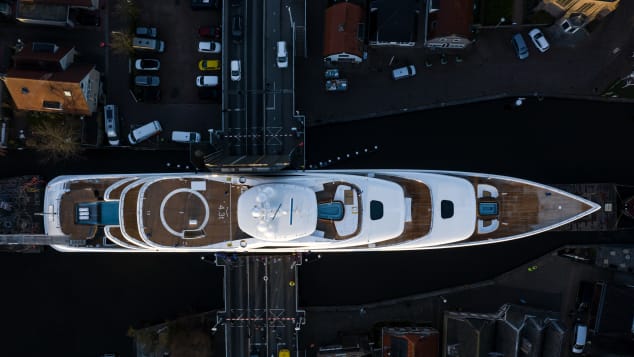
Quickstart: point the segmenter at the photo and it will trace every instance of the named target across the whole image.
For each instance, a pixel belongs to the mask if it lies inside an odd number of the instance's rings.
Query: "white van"
[[[159,122],[155,120],[135,129],[131,131],[128,137],[129,142],[133,145],[145,140],[154,135],[158,134],[163,130]]]
[[[573,332],[573,340],[572,353],[579,354],[583,353],[585,347],[587,335],[587,326],[584,324],[575,324]]]
[[[200,133],[196,132],[178,131],[173,131],[172,133],[171,140],[175,142],[190,143],[196,143],[200,142],[201,138],[201,137]]]
[[[405,66],[397,68],[392,71],[392,78],[395,80],[403,79],[412,77],[416,75],[416,70],[414,65],[407,65],[409,66]]]
[[[141,50],[160,52],[164,52],[164,41],[158,40],[158,39],[138,37],[133,37],[132,46],[134,49]]]
[[[277,66],[280,68],[284,68],[288,67],[288,58],[286,46],[286,42],[284,41],[278,41],[277,44]]]
[[[110,104],[104,106],[104,122],[105,132],[108,139],[109,144],[113,146],[118,146],[120,142],[119,137],[119,121],[118,106]]]

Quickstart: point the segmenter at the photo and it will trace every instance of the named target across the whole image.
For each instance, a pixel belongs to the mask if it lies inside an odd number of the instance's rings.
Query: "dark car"
[[[219,26],[201,26],[203,27],[199,27],[198,32],[199,36],[219,40],[221,39],[221,27]]]
[[[241,41],[243,33],[243,28],[242,30],[243,24],[243,19],[241,15],[234,15],[232,19],[232,36],[234,41],[237,42]]]
[[[91,11],[84,9],[75,9],[76,11],[74,14],[74,21],[78,24],[84,26],[96,26],[94,27],[100,26],[100,18],[99,11]]]
[[[219,9],[221,8],[222,0],[191,0],[191,8],[195,10],[200,9]]]
[[[220,102],[221,96],[219,88],[202,87],[198,89],[198,95],[200,100],[206,100],[214,102]]]

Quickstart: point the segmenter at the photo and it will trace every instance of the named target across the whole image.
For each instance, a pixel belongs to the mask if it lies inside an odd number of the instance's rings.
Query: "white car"
[[[217,86],[218,84],[218,76],[197,76],[196,81],[197,88],[198,87],[210,87]]]
[[[540,52],[544,52],[548,50],[549,48],[549,43],[543,34],[538,28],[533,28],[535,29],[530,30],[528,34],[535,46]]]
[[[241,64],[240,60],[232,60],[230,64],[230,69],[231,69],[230,73],[232,82],[233,81],[240,81],[241,79]]]
[[[160,68],[160,61],[156,59],[137,59],[135,62],[135,67],[137,70],[154,71],[159,70]]]
[[[211,41],[199,41],[198,48],[198,52],[205,53],[220,53],[221,51],[221,45],[219,42]]]

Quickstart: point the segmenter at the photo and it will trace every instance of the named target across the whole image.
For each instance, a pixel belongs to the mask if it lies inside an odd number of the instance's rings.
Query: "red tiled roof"
[[[66,71],[58,72],[54,72],[27,70],[22,70],[13,68],[8,71],[5,80],[5,84],[17,108],[23,110],[32,110],[39,111],[43,110],[43,101],[49,101],[63,103],[63,111],[68,113],[91,114],[79,82],[83,79],[94,69],[95,65],[85,64],[72,64]],[[64,91],[70,91],[71,96],[66,96]]]
[[[23,48],[20,52],[16,53],[13,57],[14,61],[19,61],[24,60],[29,61],[33,60],[51,62],[57,62],[61,60],[68,52],[74,49],[74,47],[58,47],[57,52],[33,52],[33,42],[24,43]]]
[[[474,0],[440,0],[439,11],[431,14],[428,24],[429,30],[428,39],[453,35],[458,35],[468,39],[472,37],[471,27],[473,23],[473,14]],[[432,21],[436,21],[435,30],[431,25]]]
[[[24,3],[43,4],[51,4],[64,5],[75,6],[88,7],[92,7],[93,5],[91,0],[21,0],[19,1]]]
[[[361,56],[363,55],[362,46],[362,42],[359,38],[358,33],[359,24],[364,22],[364,10],[361,6],[351,3],[345,2],[343,3],[338,3],[327,8],[325,12],[324,37],[324,48],[323,52],[324,56],[340,53],[344,52]]]

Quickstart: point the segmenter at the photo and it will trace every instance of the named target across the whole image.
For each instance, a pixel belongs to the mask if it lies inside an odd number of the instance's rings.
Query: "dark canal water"
[[[528,101],[521,107],[512,107],[512,100],[502,100],[309,129],[307,161],[314,166],[332,161],[328,168],[425,168],[483,172],[514,176],[546,183],[612,182],[634,184],[634,177],[631,134],[634,130],[634,106],[627,104],[546,99]],[[123,356],[132,356],[131,339],[125,336],[128,327],[157,322],[184,314],[222,307],[222,270],[201,260],[199,254],[63,254],[49,250],[41,254],[1,254],[0,265],[3,275],[0,299],[3,315],[2,356],[92,356],[115,350]],[[300,306],[364,303],[488,279],[565,244],[594,242],[601,238],[596,234],[550,233],[498,245],[464,249],[396,253],[326,254],[321,260],[302,266],[300,270]],[[0,159],[1,177],[38,173],[50,178],[62,173],[155,172],[165,171],[165,161],[186,163],[186,154],[138,152],[123,155],[106,151],[91,153],[89,160],[54,166],[36,163],[26,153],[13,153]]]

